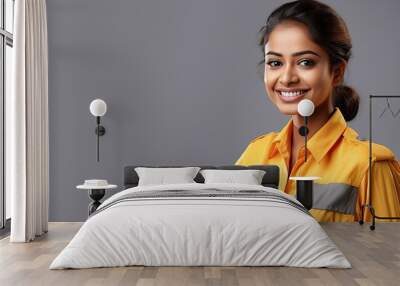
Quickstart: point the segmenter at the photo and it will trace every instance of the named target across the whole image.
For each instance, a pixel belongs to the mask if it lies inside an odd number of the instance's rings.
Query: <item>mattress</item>
[[[140,186],[128,189],[114,195],[103,202],[95,213],[89,217],[74,237],[50,265],[50,269],[111,267],[137,265],[152,266],[273,266],[351,268],[350,263],[317,222],[296,199],[273,188],[254,185],[228,184],[194,184],[183,184]]]

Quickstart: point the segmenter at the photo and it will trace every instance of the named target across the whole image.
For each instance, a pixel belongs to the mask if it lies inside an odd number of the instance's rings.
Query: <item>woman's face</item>
[[[326,106],[331,104],[331,94],[334,82],[334,76],[330,71],[329,58],[327,53],[318,45],[311,40],[307,27],[300,23],[293,21],[284,21],[276,26],[270,34],[269,39],[265,47],[265,64],[264,81],[266,90],[269,97],[282,113],[288,115],[292,115],[297,114],[297,105],[301,99],[307,98],[313,101],[316,109],[320,106]]]

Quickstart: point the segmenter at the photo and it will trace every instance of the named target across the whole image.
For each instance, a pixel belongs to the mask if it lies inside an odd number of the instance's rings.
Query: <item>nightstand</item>
[[[299,176],[295,177],[289,177],[290,180],[292,180],[296,181],[296,199],[308,210],[312,209],[313,203],[313,181],[316,180],[320,179],[320,177],[314,176]]]
[[[87,190],[89,196],[93,201],[89,204],[88,209],[88,215],[90,216],[99,207],[101,203],[100,200],[104,197],[105,193],[106,189],[107,190],[113,189],[117,187],[117,185],[112,185],[108,184],[106,180],[101,180],[103,184],[96,184],[98,185],[87,183],[93,180],[87,180],[86,179],[85,184],[76,186],[77,189],[82,190]],[[96,181],[100,181],[100,180],[96,180]]]

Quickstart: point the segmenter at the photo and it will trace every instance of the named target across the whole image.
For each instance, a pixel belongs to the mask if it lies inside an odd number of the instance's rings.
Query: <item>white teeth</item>
[[[293,97],[298,96],[304,93],[304,91],[287,92],[282,91],[279,92],[282,96],[287,97]]]

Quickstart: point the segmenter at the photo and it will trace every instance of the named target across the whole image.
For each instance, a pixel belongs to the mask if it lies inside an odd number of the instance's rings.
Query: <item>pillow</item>
[[[197,167],[192,167],[170,168],[154,168],[140,167],[136,167],[135,170],[138,175],[139,179],[138,186],[154,185],[173,184],[196,183],[194,179],[201,168]]]
[[[264,176],[266,172],[261,170],[253,170],[249,169],[245,170],[214,170],[206,169],[199,172],[204,177],[205,183],[229,183],[242,184],[257,185],[261,185]]]

